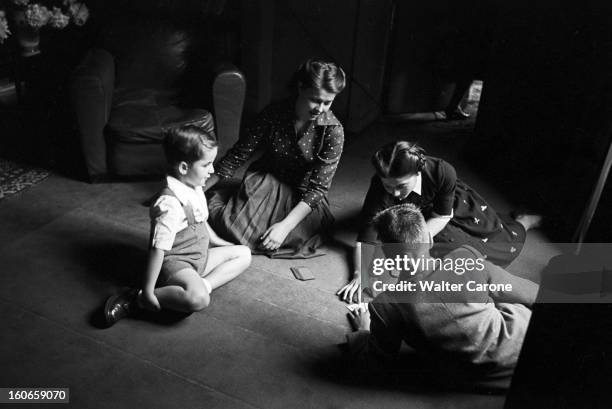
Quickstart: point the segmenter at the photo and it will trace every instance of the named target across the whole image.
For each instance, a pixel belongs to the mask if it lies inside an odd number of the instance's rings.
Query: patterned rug
[[[0,158],[0,200],[36,184],[49,176],[49,171],[42,169],[33,167],[29,165],[20,164],[6,159]]]

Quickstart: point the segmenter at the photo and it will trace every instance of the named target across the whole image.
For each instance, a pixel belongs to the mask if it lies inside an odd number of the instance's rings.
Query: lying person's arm
[[[512,287],[512,291],[489,291],[490,295],[495,302],[514,303],[519,303],[531,308],[536,299],[539,287],[539,285],[529,280],[513,275],[502,268],[489,262],[485,261],[485,270],[489,273],[488,282],[492,284],[500,284],[505,285],[510,284]]]
[[[355,332],[347,334],[348,348],[352,360],[359,368],[371,370],[384,370],[388,368],[399,351],[402,340],[399,324],[393,324],[394,319],[390,303],[373,303],[369,304],[369,329],[364,325],[366,320],[362,319],[362,314],[368,314],[367,312],[359,312],[353,321],[359,324]]]

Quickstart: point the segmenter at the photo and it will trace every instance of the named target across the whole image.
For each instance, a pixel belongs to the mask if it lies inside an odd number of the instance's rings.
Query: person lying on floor
[[[536,298],[539,286],[531,281],[513,275],[483,259],[483,255],[471,246],[464,245],[448,253],[443,261],[465,266],[472,260],[472,265],[479,266],[467,271],[449,271],[437,265],[422,263],[411,272],[401,271],[399,283],[415,282],[416,291],[407,291],[406,287],[380,293],[369,305],[369,312],[358,309],[349,317],[356,331],[347,335],[349,350],[354,361],[363,366],[387,370],[397,358],[402,341],[414,349],[421,362],[427,362],[426,367],[409,369],[428,373],[432,378],[452,387],[487,388],[502,390],[507,388],[518,358],[531,315],[530,309]],[[425,218],[414,204],[404,204],[385,209],[374,217],[373,224],[382,243],[404,243],[401,252],[413,259],[430,258],[431,239]],[[418,282],[463,284],[460,291],[438,291],[423,289]],[[395,254],[386,246],[386,258],[396,258]],[[468,288],[479,288],[479,291],[467,291]]]
[[[468,244],[484,255],[487,260],[503,267],[507,266],[519,255],[526,238],[526,231],[539,226],[541,219],[540,215],[521,214],[514,218],[497,213],[477,192],[457,177],[454,167],[442,159],[425,155],[425,151],[416,144],[404,141],[397,141],[385,145],[373,155],[372,160],[376,173],[373,177],[364,201],[360,217],[362,225],[357,238],[357,242],[376,243],[376,234],[372,225],[372,219],[377,212],[397,204],[412,203],[419,207],[425,216],[428,228],[437,244],[436,250],[440,255],[464,244]],[[360,283],[360,272],[356,267],[351,281],[336,293],[349,302],[355,299]],[[355,266],[359,265],[357,251],[355,251]]]
[[[162,308],[189,313],[201,310],[209,305],[211,291],[232,280],[247,269],[251,261],[251,254],[248,247],[234,244],[220,238],[209,226],[207,204],[202,187],[214,171],[213,162],[217,153],[217,143],[214,136],[194,125],[186,125],[169,131],[163,142],[169,170],[165,186],[150,209],[151,233],[148,265],[144,274],[142,289],[132,289],[109,297],[104,308],[106,322],[109,326],[141,309],[157,311]]]

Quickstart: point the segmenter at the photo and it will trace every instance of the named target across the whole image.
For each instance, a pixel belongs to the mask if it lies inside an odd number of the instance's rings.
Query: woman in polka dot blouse
[[[207,188],[224,179],[229,178],[258,151],[263,151],[263,156],[250,165],[238,190],[222,189],[215,190],[209,199],[210,224],[221,236],[231,241],[247,245],[256,253],[263,253],[275,258],[305,258],[321,255],[316,251],[322,242],[322,235],[333,220],[326,197],[342,153],[344,138],[344,129],[330,109],[335,98],[344,88],[346,79],[343,71],[337,64],[315,60],[308,60],[299,67],[294,76],[293,87],[298,93],[292,98],[269,106],[261,112],[253,125],[217,164],[215,176],[210,179]]]
[[[436,244],[432,250],[433,255],[441,257],[452,250],[466,244],[475,248],[485,256],[489,261],[502,266],[506,266],[519,255],[526,238],[526,231],[538,225],[542,217],[535,215],[522,214],[515,219],[499,214],[476,192],[458,178],[453,166],[442,159],[424,155],[424,150],[415,144],[403,141],[398,141],[385,145],[373,155],[372,160],[376,173],[373,177],[362,208],[361,219],[363,223],[357,241],[367,243],[377,243],[376,233],[371,223],[374,216],[380,211],[398,204],[411,203],[418,206],[427,220],[427,226]],[[347,301],[353,300],[360,287],[360,271],[355,270],[353,279],[337,293]]]

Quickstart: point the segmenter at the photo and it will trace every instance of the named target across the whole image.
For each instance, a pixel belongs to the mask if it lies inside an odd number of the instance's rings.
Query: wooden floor
[[[347,252],[355,237],[354,217],[359,209],[372,173],[368,157],[376,147],[399,136],[420,140],[431,152],[456,162],[462,176],[500,209],[515,205],[485,182],[486,177],[469,173],[469,167],[461,165],[460,152],[470,134],[441,128],[417,131],[402,125],[375,125],[358,136],[348,137],[343,159],[330,194],[330,203],[339,222],[338,243],[328,248],[326,256],[304,261],[271,260],[257,256],[243,276],[213,293],[212,305],[202,312],[180,320],[173,316],[124,320],[109,329],[98,328],[99,309],[106,297],[121,287],[135,282],[145,260],[149,225],[147,208],[141,204],[159,188],[157,183],[123,183],[92,185],[57,175],[24,192],[0,201],[0,305],[4,313],[0,341],[0,384],[4,387],[70,387],[70,407],[81,408],[402,408],[502,408],[505,397],[447,392],[431,387],[381,385],[366,379],[357,383],[343,378],[338,346],[349,329],[344,304],[333,294],[348,279]],[[521,275],[535,277],[551,250],[540,235],[530,233],[526,250],[509,269]],[[289,266],[308,265],[317,279],[303,283],[293,278]]]

